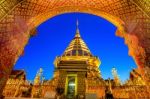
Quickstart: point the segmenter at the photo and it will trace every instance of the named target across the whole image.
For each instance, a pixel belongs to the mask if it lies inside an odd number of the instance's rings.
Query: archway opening
[[[68,45],[70,41],[73,37],[75,32],[76,27],[76,23],[75,23],[78,18],[79,21],[79,27],[81,34],[82,37],[85,41],[93,54],[99,57],[102,63],[100,67],[102,76],[105,79],[110,78],[108,77],[113,78],[111,73],[111,69],[115,67],[117,68],[119,73],[118,73],[123,81],[127,80],[129,78],[129,74],[131,70],[131,69],[136,67],[136,65],[133,60],[129,55],[128,57],[128,49],[126,45],[124,44],[124,40],[121,38],[116,36],[117,27],[108,21],[98,16],[82,13],[70,13],[66,14],[62,14],[54,17],[41,24],[41,25],[37,27],[37,35],[29,40],[29,42],[25,49],[25,54],[22,56],[20,58],[15,66],[15,69],[25,69],[26,72],[27,70],[27,77],[28,79],[33,81],[34,78],[37,72],[40,67],[44,69],[44,76],[48,79],[53,77],[54,66],[52,64],[56,56],[61,55]]]

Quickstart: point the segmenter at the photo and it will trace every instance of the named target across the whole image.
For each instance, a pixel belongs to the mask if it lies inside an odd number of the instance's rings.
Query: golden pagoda
[[[36,76],[34,80],[34,85],[39,85],[41,82],[43,71],[43,70],[44,69],[40,68],[36,75]]]
[[[117,86],[121,85],[121,84],[118,73],[117,74],[117,69],[116,68],[112,68],[112,73],[114,80],[115,85]]]
[[[34,81],[33,85],[34,85],[32,88],[32,90],[31,95],[32,93],[31,97],[39,97],[37,98],[41,97],[40,94],[41,96],[41,92],[42,90],[41,85],[43,81],[42,82],[43,78],[42,80],[43,76],[43,70],[44,69],[40,68],[37,73],[35,78]]]
[[[93,81],[95,83],[94,86],[99,83],[99,81],[98,82],[98,83],[95,81],[100,80],[102,81],[102,79],[100,73],[99,66],[101,62],[100,61],[98,57],[92,55],[92,54],[87,46],[81,37],[80,34],[78,27],[78,20],[77,23],[77,27],[75,36],[69,45],[61,56],[56,57],[55,62],[54,60],[55,68],[55,78],[57,74],[58,80],[57,87],[64,89],[64,92],[65,96],[72,98],[77,96],[77,95],[81,97],[85,95],[85,92],[89,91],[87,89],[88,86],[93,85]]]

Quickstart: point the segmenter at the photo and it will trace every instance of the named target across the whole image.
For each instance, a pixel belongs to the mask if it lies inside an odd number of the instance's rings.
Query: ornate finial
[[[76,26],[78,27],[79,23],[77,18]]]
[[[41,67],[38,71],[34,80],[34,84],[37,85],[41,83],[41,78],[43,74],[43,69]]]
[[[114,66],[112,69],[112,74],[117,85],[120,85],[120,80],[118,75],[117,70]]]
[[[80,37],[79,28],[78,29],[79,23],[77,18],[76,25],[76,33],[75,37]]]

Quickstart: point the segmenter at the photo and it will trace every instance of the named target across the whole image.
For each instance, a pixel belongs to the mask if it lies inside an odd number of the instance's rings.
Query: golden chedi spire
[[[75,37],[73,39],[70,43],[68,47],[66,49],[63,54],[63,56],[93,56],[90,51],[89,49],[81,37],[80,34],[78,26],[79,24],[77,19],[76,27],[77,25]]]
[[[112,69],[112,73],[114,80],[116,84],[116,85],[120,85],[121,84],[118,73],[117,74],[117,69],[113,67]]]
[[[34,80],[34,85],[39,85],[41,82],[41,78],[43,73],[43,69],[41,67],[38,71]]]
[[[76,25],[77,29],[76,27],[76,33],[75,38],[80,38],[81,37],[80,34],[78,26],[79,24],[77,19]]]

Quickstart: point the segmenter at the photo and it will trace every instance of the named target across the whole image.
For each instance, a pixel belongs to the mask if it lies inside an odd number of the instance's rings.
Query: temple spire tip
[[[76,25],[76,33],[75,37],[80,37],[79,28],[78,29],[79,23],[77,18]]]
[[[79,24],[78,19],[77,18],[76,23],[77,28]]]

